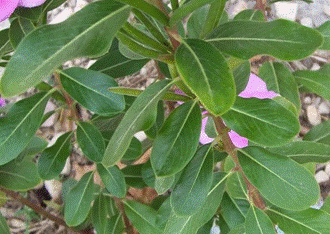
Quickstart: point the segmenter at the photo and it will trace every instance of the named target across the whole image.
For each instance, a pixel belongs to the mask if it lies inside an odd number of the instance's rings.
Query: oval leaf
[[[326,121],[325,121],[322,123],[313,127],[304,137],[303,139],[306,141],[314,141],[316,142],[325,144],[330,145],[330,120]]]
[[[171,188],[175,181],[175,175],[171,175],[173,176],[161,177],[156,177],[155,180],[155,189],[158,195],[164,194],[166,192]]]
[[[207,197],[208,192],[210,189],[212,184],[213,166],[213,155],[211,143],[203,146],[197,150],[196,154],[183,171],[180,178],[174,188],[171,194],[171,205],[175,213],[180,216],[190,216],[196,213],[202,206],[205,202]]]
[[[101,179],[105,186],[108,191],[113,195],[117,197],[121,198],[125,197],[126,193],[126,185],[124,175],[117,166],[112,166],[107,168],[101,164],[97,164],[97,170],[101,178]]]
[[[80,122],[79,121],[78,126],[76,133],[77,140],[80,147],[84,154],[91,160],[95,162],[101,162],[103,158],[103,156],[105,149],[105,144],[101,133],[93,124],[86,122]]]
[[[10,109],[5,117],[0,118],[0,153],[1,157],[0,161],[0,165],[6,164],[8,162],[16,158],[24,149],[28,144],[40,126],[43,115],[49,96],[47,93],[39,93],[30,97],[19,101],[14,104]]]
[[[10,231],[7,223],[6,220],[2,215],[1,213],[0,216],[0,230],[2,234],[10,234]]]
[[[143,93],[138,96],[123,118],[109,142],[105,152],[104,157],[102,162],[106,167],[114,165],[122,158],[127,150],[132,139],[135,133],[142,130],[146,130],[152,126],[156,122],[157,108],[157,103],[170,87],[173,84],[169,81],[165,80],[156,83],[148,87]]]
[[[233,20],[239,20],[254,21],[258,21],[262,22],[266,20],[265,19],[263,12],[260,10],[251,9],[247,9],[240,12],[236,15],[235,16]]]
[[[208,43],[197,39],[189,39],[185,42],[183,41],[178,49],[177,49],[175,57],[176,65],[181,77],[191,90],[200,100],[208,111],[217,116],[224,113],[234,104],[236,95],[234,79],[225,58],[215,47]]]
[[[326,22],[317,28],[315,29],[320,32],[324,38],[324,41],[322,45],[319,49],[324,50],[330,50],[330,21],[328,21]]]
[[[35,30],[26,36],[19,45],[7,66],[0,82],[0,89],[3,96],[11,96],[19,94],[31,87],[41,82],[43,78],[50,74],[53,70],[64,62],[79,57],[96,57],[105,54],[109,49],[116,32],[126,22],[131,8],[113,0],[99,1],[89,4],[64,22],[54,25],[46,25]]]
[[[94,174],[91,172],[85,174],[75,186],[71,189],[67,195],[65,200],[64,211],[64,216],[66,223],[70,226],[77,226],[83,222],[87,217],[89,213],[94,196],[94,182],[93,180]]]
[[[273,204],[279,207],[290,210],[303,210],[308,208],[313,205],[318,201],[320,193],[319,191],[319,187],[315,179],[309,171],[302,166],[287,157],[267,151],[268,150],[258,147],[247,147],[238,151],[238,158],[244,173],[248,179],[260,192],[263,196]]]
[[[61,72],[61,82],[65,90],[76,100],[83,106],[88,109],[98,114],[103,115],[108,115],[117,113],[123,111],[125,108],[125,101],[122,95],[115,94],[110,92],[109,89],[111,87],[117,87],[118,85],[115,80],[107,75],[98,72],[76,67],[65,70]]]
[[[274,234],[278,233],[276,232],[272,223],[268,216],[262,211],[256,207],[255,208],[252,204],[246,216],[246,220],[245,225],[246,234],[266,234],[264,233],[270,234]]]
[[[244,59],[249,59],[256,55],[266,54],[283,60],[296,60],[304,58],[313,53],[323,42],[323,36],[315,30],[285,19],[280,19],[270,22],[244,21],[233,21],[221,25],[211,33],[207,40],[209,42],[215,45],[220,51],[233,56]]]
[[[298,120],[293,113],[282,106],[272,99],[264,99],[250,98],[248,99],[237,97],[236,101],[231,110],[224,114],[222,117],[228,127],[236,132],[240,135],[247,138],[252,141],[267,146],[273,146],[283,144],[293,139],[300,129],[300,125]]]
[[[196,102],[191,101],[183,104],[174,110],[167,119],[160,130],[154,142],[150,157],[152,166],[155,172],[158,177],[169,176],[173,175],[182,170],[186,166],[193,156],[198,146],[199,140],[199,136],[201,129],[201,114],[200,109]]]
[[[38,163],[38,170],[39,174],[44,180],[48,180],[52,179],[60,174],[64,167],[67,159],[69,157],[71,150],[71,139],[73,132],[68,132],[59,137],[56,141],[54,145],[44,150],[39,158]]]

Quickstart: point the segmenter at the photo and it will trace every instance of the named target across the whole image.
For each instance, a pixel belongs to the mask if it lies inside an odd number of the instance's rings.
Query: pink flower
[[[44,0],[0,0],[0,22],[8,18],[14,12],[17,7],[26,7],[30,8],[38,6],[44,3],[46,1]]]
[[[262,79],[255,75],[256,74],[251,73],[247,86],[239,95],[241,97],[246,98],[250,98],[254,97],[260,99],[271,99],[279,95],[277,94],[273,91],[268,91],[267,88],[266,84]],[[243,137],[242,137],[232,130],[228,133],[234,145],[238,148],[242,148],[248,146],[248,139]],[[205,132],[205,128],[207,121],[208,116],[202,120],[202,129],[200,137],[200,143],[202,144],[206,144],[211,142],[215,139],[209,138]],[[206,112],[202,113],[205,114]]]
[[[4,106],[6,104],[4,99],[0,98],[0,107]]]

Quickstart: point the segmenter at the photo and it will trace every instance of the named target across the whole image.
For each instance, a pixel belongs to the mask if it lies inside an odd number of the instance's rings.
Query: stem
[[[114,199],[117,206],[123,217],[126,231],[129,234],[135,234],[134,229],[129,220],[127,216],[126,215],[124,207],[122,202],[121,199],[114,197],[112,198]]]
[[[219,135],[223,142],[225,151],[231,156],[236,165],[236,169],[242,172],[243,178],[247,186],[249,195],[250,198],[257,207],[263,210],[266,208],[265,204],[262,199],[258,190],[249,182],[244,173],[240,165],[237,154],[236,149],[228,133],[231,130],[227,127],[226,127],[223,121],[220,117],[213,117],[215,123],[216,129]]]

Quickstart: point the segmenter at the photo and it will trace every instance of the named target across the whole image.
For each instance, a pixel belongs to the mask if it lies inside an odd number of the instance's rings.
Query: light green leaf
[[[233,76],[226,61],[224,56],[213,46],[210,44],[198,39],[188,39],[182,42],[179,48],[177,49],[175,57],[176,65],[181,77],[194,94],[198,97],[208,111],[217,116],[226,112],[234,104],[236,95],[235,85]]]
[[[1,154],[0,162],[0,166],[16,158],[24,149],[28,144],[36,132],[40,125],[47,102],[49,98],[49,93],[39,93],[27,98],[19,101],[14,104],[10,109],[5,117],[0,118],[0,156]]]
[[[251,205],[249,210],[246,216],[245,227],[246,233],[249,234],[275,234],[278,232],[276,232],[272,223],[268,216],[262,211],[258,208],[252,205]]]
[[[10,234],[10,231],[7,223],[5,218],[3,217],[1,213],[0,214],[0,232],[3,234]]]
[[[86,122],[79,122],[78,125],[76,132],[76,137],[79,145],[84,154],[85,155],[91,160],[95,162],[100,162],[102,161],[105,149],[105,145],[102,134],[101,133],[93,124]]]
[[[222,117],[228,127],[236,132],[240,135],[247,138],[252,141],[267,146],[274,146],[286,143],[293,139],[296,134],[298,134],[300,127],[299,121],[293,113],[272,99],[264,99],[250,98],[248,99],[237,97],[234,106],[226,113]],[[248,122],[248,125],[244,124]]]
[[[265,21],[265,18],[262,11],[260,10],[252,9],[248,9],[240,12],[232,19],[237,21],[241,20],[252,21],[258,21],[262,22]]]
[[[65,21],[61,23],[53,25],[46,25],[39,28],[27,35],[17,48],[9,63],[8,64],[0,82],[0,89],[3,96],[11,96],[19,94],[31,87],[39,83],[57,67],[61,65],[65,61],[79,57],[96,57],[105,54],[109,48],[116,32],[126,21],[129,15],[130,7],[112,0],[94,2],[85,7]]]
[[[158,195],[164,194],[166,192],[171,188],[175,181],[175,175],[170,175],[172,176],[162,177],[156,177],[155,180],[155,189]]]
[[[127,200],[123,203],[125,203],[125,211],[129,219],[133,224],[135,228],[139,231],[140,234],[161,234],[162,232],[157,226],[156,224],[157,212],[150,207],[140,203],[134,201],[128,200]]]
[[[241,173],[237,171],[236,171],[229,176],[226,182],[227,189],[226,190],[230,196],[236,199],[246,199],[248,198],[247,194],[248,194],[246,183],[244,181]]]
[[[173,175],[182,170],[186,166],[193,156],[198,146],[199,140],[199,136],[201,129],[201,113],[199,107],[195,101],[191,101],[183,104],[174,110],[166,120],[162,127],[159,131],[153,145],[150,158],[153,169],[158,177],[169,176]]]
[[[284,64],[275,62],[275,63],[270,62],[266,62],[260,67],[258,75],[262,80],[264,80],[267,85],[267,89],[281,95],[281,96],[286,98],[293,103],[298,111],[300,110],[300,98],[298,90],[298,86],[292,74],[288,68]]]
[[[125,197],[126,193],[126,185],[124,175],[117,166],[106,167],[101,164],[97,164],[97,170],[101,178],[101,179],[105,186],[108,191],[113,195],[117,197],[121,198]]]
[[[330,227],[330,214],[327,213],[321,210],[314,209],[310,208],[306,210],[300,211],[288,211],[280,209],[271,208],[266,211],[268,215],[272,220],[272,221],[278,225],[280,229],[284,231],[287,234],[325,234],[329,233]]]
[[[210,34],[207,41],[215,45],[220,51],[233,56],[244,59],[249,59],[256,55],[266,54],[283,60],[296,60],[304,58],[313,53],[323,42],[323,36],[315,30],[285,19],[279,19],[269,22],[245,21],[233,21],[221,25]]]
[[[322,45],[319,49],[324,50],[330,50],[330,21],[327,21],[317,28],[315,29],[320,32],[324,38],[324,41]]]
[[[129,146],[129,144],[135,133],[142,130],[146,130],[152,126],[156,122],[157,108],[157,103],[171,86],[173,84],[169,81],[165,80],[156,83],[150,86],[140,95],[136,99],[126,113],[109,142],[105,152],[104,157],[102,162],[106,167],[111,166],[118,162],[124,155]]]
[[[125,101],[123,96],[109,92],[109,88],[118,86],[117,82],[111,77],[96,71],[87,70],[82,68],[76,67],[61,71],[61,81],[64,88],[71,96],[83,106],[88,109],[98,114],[103,115],[108,115],[118,113],[125,109]]]
[[[330,120],[326,121],[325,121],[322,123],[313,127],[304,137],[303,140],[308,141],[312,141],[325,144],[330,145]]]
[[[271,203],[277,206],[285,209],[298,211],[306,209],[313,205],[318,201],[320,193],[318,184],[312,174],[305,168],[289,158],[279,154],[272,153],[263,148],[257,147],[247,147],[238,151],[238,158],[243,171],[247,178],[260,192]]]
[[[194,157],[193,158],[184,169],[182,174],[180,178],[174,188],[171,194],[171,205],[175,213],[179,216],[190,216],[196,213],[204,204],[206,200],[207,196],[212,184],[213,168],[213,155],[212,148],[211,144],[207,144],[198,149]]]
[[[204,23],[205,23],[208,11],[209,11],[209,5],[206,5],[202,7],[193,12],[189,18],[187,24],[188,37],[191,38],[200,38],[200,35],[202,31]]]
[[[38,172],[41,177],[45,180],[48,180],[52,179],[60,174],[64,167],[67,159],[70,155],[71,149],[71,140],[73,132],[67,132],[58,138],[53,146],[50,147],[43,151],[38,161]]]
[[[324,163],[330,160],[330,146],[325,144],[315,142],[301,141],[296,141],[277,147],[270,147],[266,149],[269,150],[269,151],[289,157],[297,162],[301,164],[305,163],[312,162]]]
[[[77,226],[82,223],[87,217],[91,208],[91,204],[93,200],[94,196],[94,184],[93,180],[94,174],[93,172],[87,172],[80,180],[69,192],[66,197],[64,207],[64,216],[66,223],[70,226]]]

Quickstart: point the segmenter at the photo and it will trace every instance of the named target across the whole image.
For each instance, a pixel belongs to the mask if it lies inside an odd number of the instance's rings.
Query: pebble
[[[329,180],[329,175],[327,174],[322,170],[318,172],[317,172],[315,176],[316,181],[319,183],[325,182]]]
[[[327,163],[327,164],[324,170],[326,174],[330,176],[330,163]]]
[[[280,18],[287,19],[293,21],[297,20],[296,19],[298,7],[298,4],[293,2],[277,2],[273,5],[275,5],[275,9],[277,17]]]
[[[310,123],[311,124],[314,126],[320,124],[321,122],[321,117],[317,110],[317,108],[313,105],[309,105],[307,108],[307,116]]]
[[[310,70],[315,71],[320,69],[320,65],[316,63],[314,63]]]
[[[68,18],[73,14],[73,11],[69,8],[65,8],[63,11],[58,14],[51,20],[50,20],[49,24],[56,24],[64,21]]]
[[[307,27],[311,27],[312,29],[313,25],[313,20],[309,17],[305,17],[301,19],[300,22],[301,24]]]
[[[328,5],[323,5],[323,11],[326,15],[330,16],[330,6]]]
[[[323,102],[319,105],[318,110],[320,114],[328,114],[330,113],[330,109],[328,105],[324,102]]]
[[[308,105],[312,103],[311,97],[307,96],[304,98],[304,103]]]
[[[44,127],[49,127],[53,126],[54,122],[55,124],[56,118],[56,114],[54,114],[46,120],[41,126]],[[56,106],[51,102],[48,102],[46,106],[44,114],[45,114],[51,111],[55,110]]]

